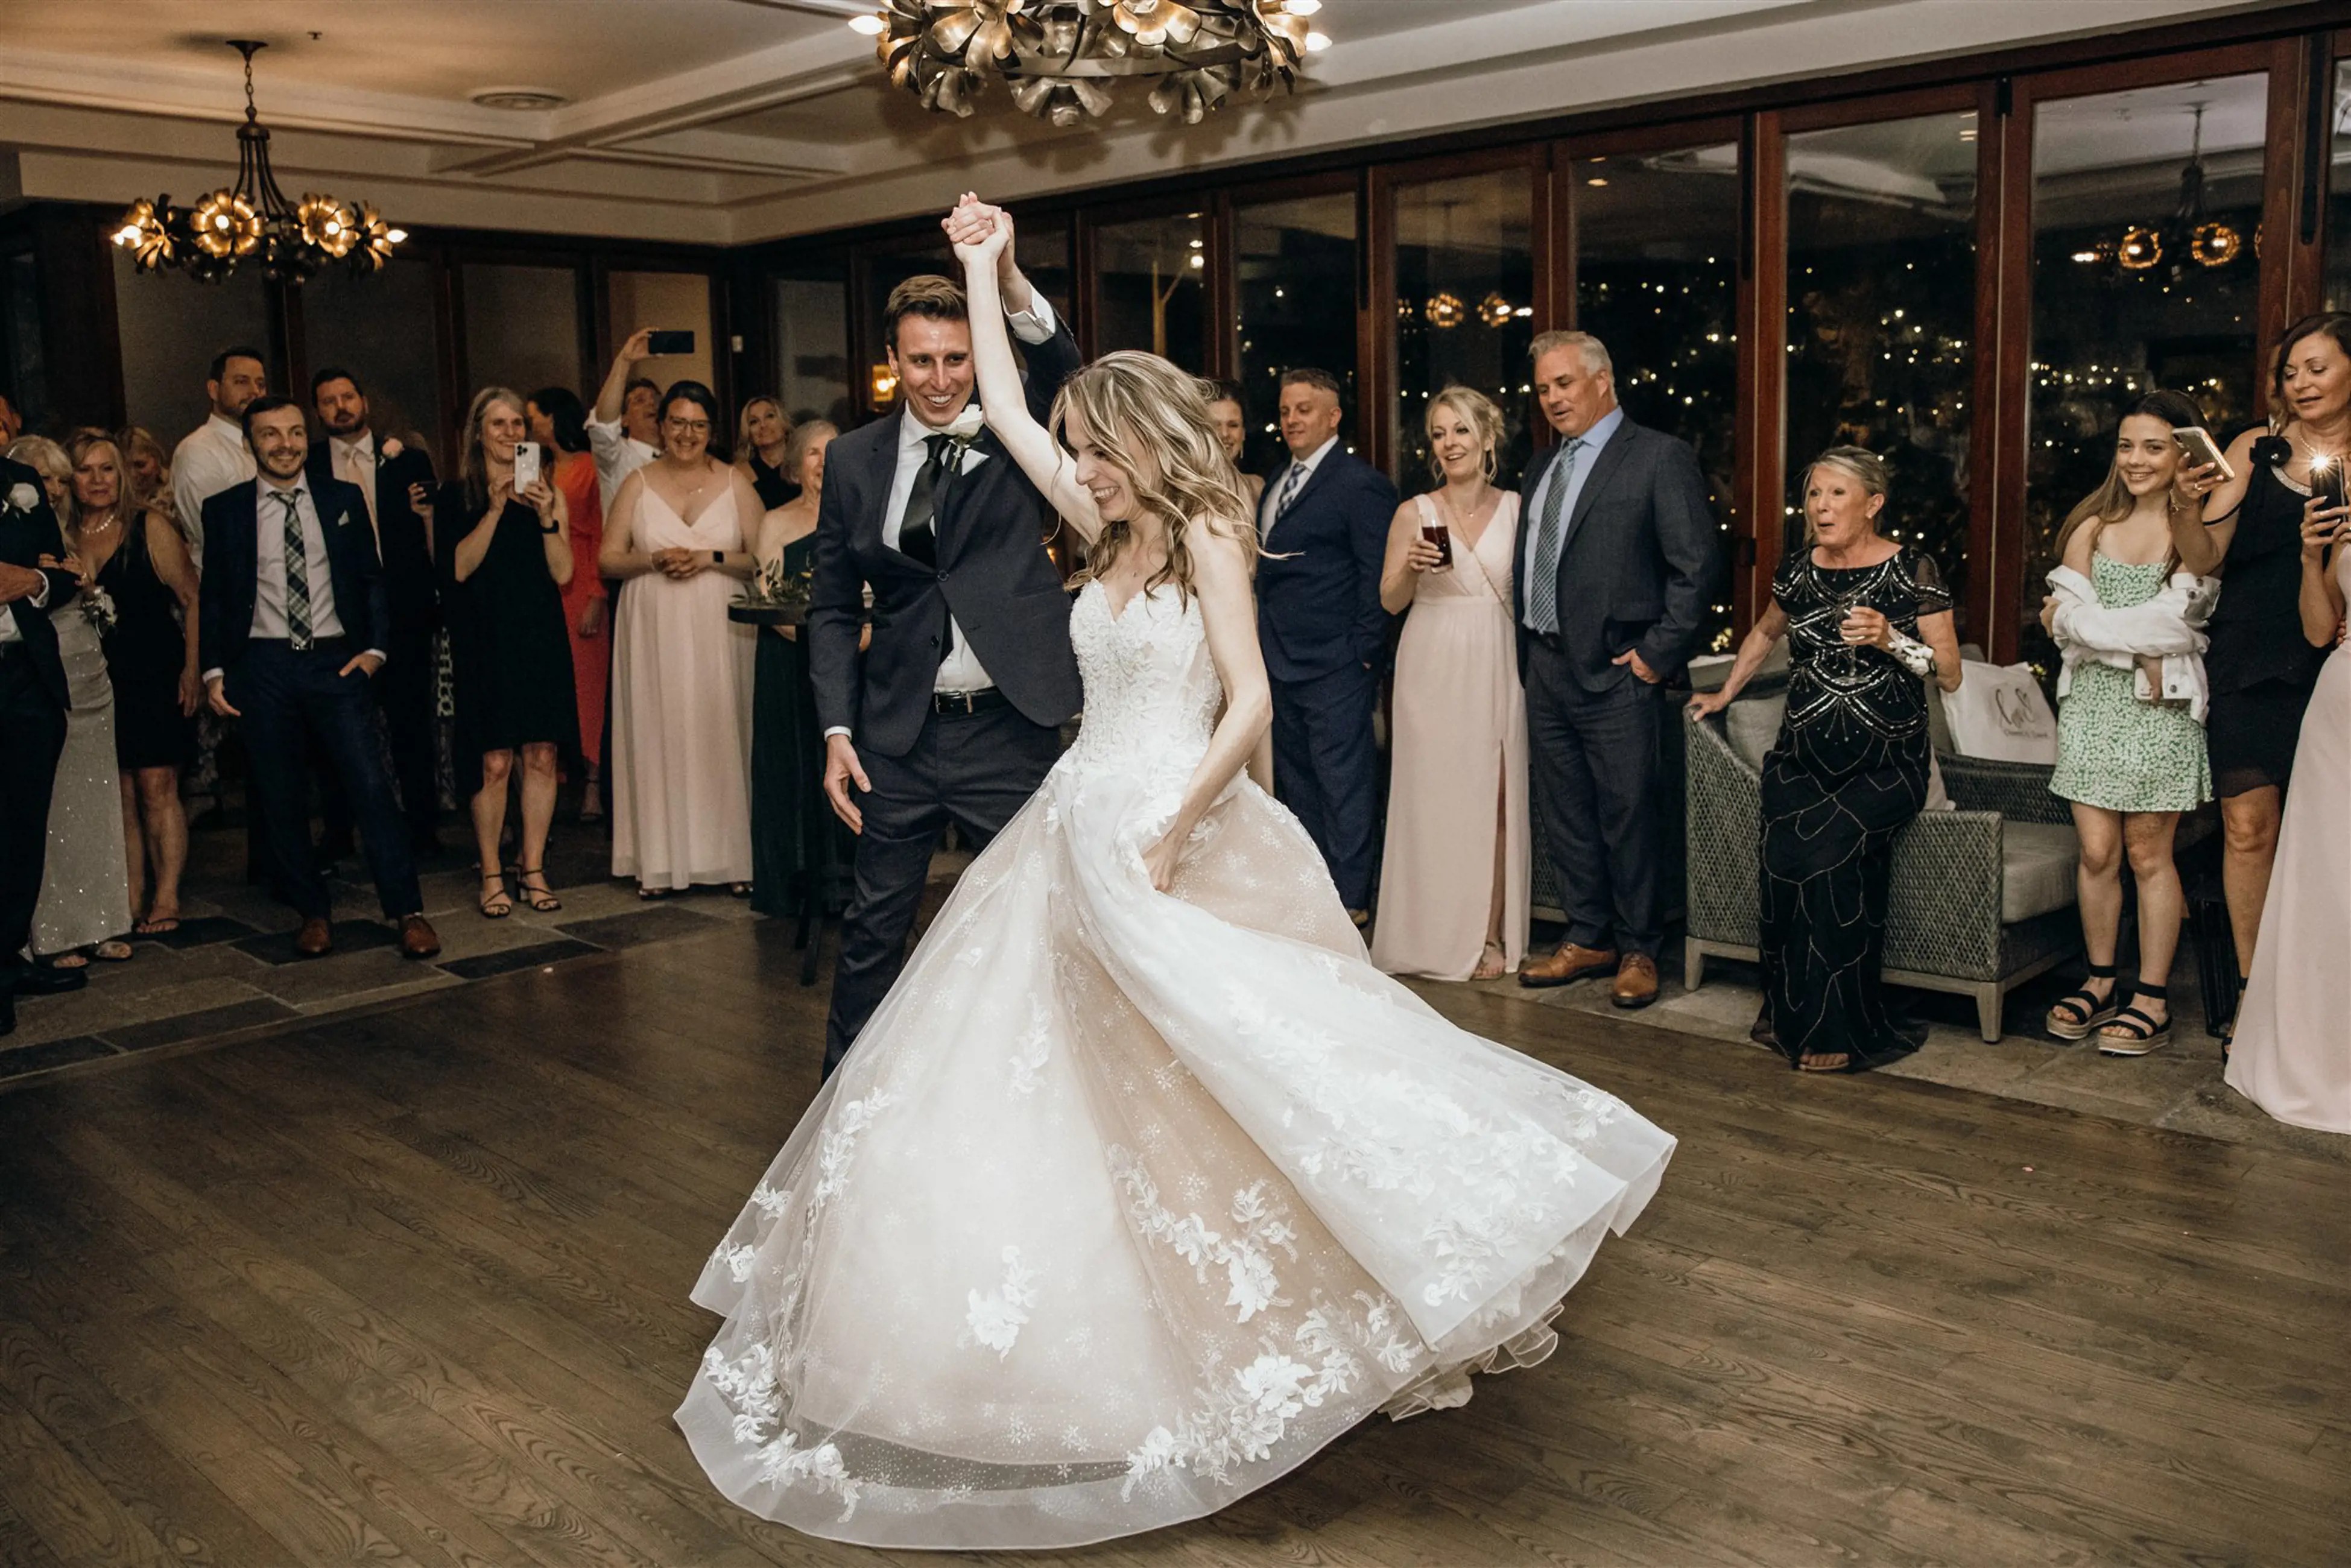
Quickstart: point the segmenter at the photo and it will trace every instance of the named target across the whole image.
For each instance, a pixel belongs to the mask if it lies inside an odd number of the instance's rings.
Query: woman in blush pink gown
[[[2325,663],[2304,716],[2275,860],[2226,1072],[2226,1082],[2280,1122],[2351,1135],[2351,644],[2338,644]],[[2336,639],[2351,586],[2351,533],[2341,511],[2305,511],[2300,607],[2304,635],[2319,647]],[[2331,573],[2325,558],[2333,539]]]
[[[1510,603],[1520,497],[1491,486],[1502,430],[1501,411],[1474,390],[1452,385],[1431,401],[1427,430],[1440,488],[1405,502],[1392,524],[1382,582],[1383,604],[1393,613],[1410,608],[1398,650],[1394,687],[1391,790],[1372,959],[1382,970],[1451,980],[1496,978],[1515,969],[1527,946],[1530,852],[1526,712],[1517,671]],[[1427,531],[1438,528],[1450,542],[1449,565]]]

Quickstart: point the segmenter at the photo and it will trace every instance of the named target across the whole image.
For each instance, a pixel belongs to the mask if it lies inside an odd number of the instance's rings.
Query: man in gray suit
[[[1661,727],[1671,721],[1664,685],[1685,667],[1725,568],[1699,462],[1686,443],[1630,422],[1617,403],[1608,350],[1588,333],[1547,331],[1533,342],[1535,392],[1559,443],[1536,454],[1522,481],[1525,522],[1513,589],[1535,798],[1569,923],[1556,953],[1527,961],[1518,977],[1524,987],[1552,987],[1614,971],[1613,1002],[1620,1008],[1644,1008],[1656,998],[1662,926],[1656,779]]]

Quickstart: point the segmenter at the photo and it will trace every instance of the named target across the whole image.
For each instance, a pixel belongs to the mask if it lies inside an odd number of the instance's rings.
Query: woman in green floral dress
[[[2174,431],[2201,424],[2201,411],[2181,394],[2154,392],[2137,402],[2118,425],[2114,463],[2105,485],[2076,507],[2065,524],[2042,618],[2065,656],[2060,686],[2059,759],[2049,789],[2071,802],[2081,849],[2076,884],[2089,963],[2084,986],[2054,1005],[2046,1020],[2051,1036],[2070,1041],[2095,1035],[2102,1053],[2143,1056],[2169,1040],[2168,985],[2185,904],[2172,849],[2179,816],[2212,798],[2205,742],[2201,626],[2215,596],[2213,549],[2200,524],[2200,496],[2218,477],[2210,467],[2192,466]],[[2116,967],[2126,857],[2137,889],[2139,964],[2128,1005],[2121,1005]]]

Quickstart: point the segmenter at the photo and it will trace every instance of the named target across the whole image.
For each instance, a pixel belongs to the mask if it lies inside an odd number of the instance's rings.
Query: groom
[[[831,1075],[895,980],[941,830],[951,820],[976,846],[994,837],[1036,790],[1059,756],[1059,727],[1079,708],[1081,687],[1068,633],[1070,601],[1043,543],[1054,524],[1049,506],[979,420],[966,295],[951,279],[926,275],[904,281],[890,296],[883,328],[903,410],[837,438],[828,449],[805,636],[827,752],[824,787],[835,810],[858,836],[852,899],[843,921],[822,1068]],[[1061,382],[1081,364],[1075,340],[1016,265],[1008,244],[998,277],[1011,332],[1026,346],[1029,411],[1043,423]],[[977,240],[1011,217],[969,198],[945,223],[951,240]],[[865,586],[872,588],[871,647],[859,652]]]

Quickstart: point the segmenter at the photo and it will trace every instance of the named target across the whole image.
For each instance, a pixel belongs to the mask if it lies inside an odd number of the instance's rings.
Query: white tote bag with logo
[[[1943,695],[1942,701],[1956,749],[1963,756],[2000,760],[2053,765],[2058,756],[2056,718],[2034,674],[2028,665],[2001,666],[1975,661],[1963,661],[1961,684],[1957,691]]]

